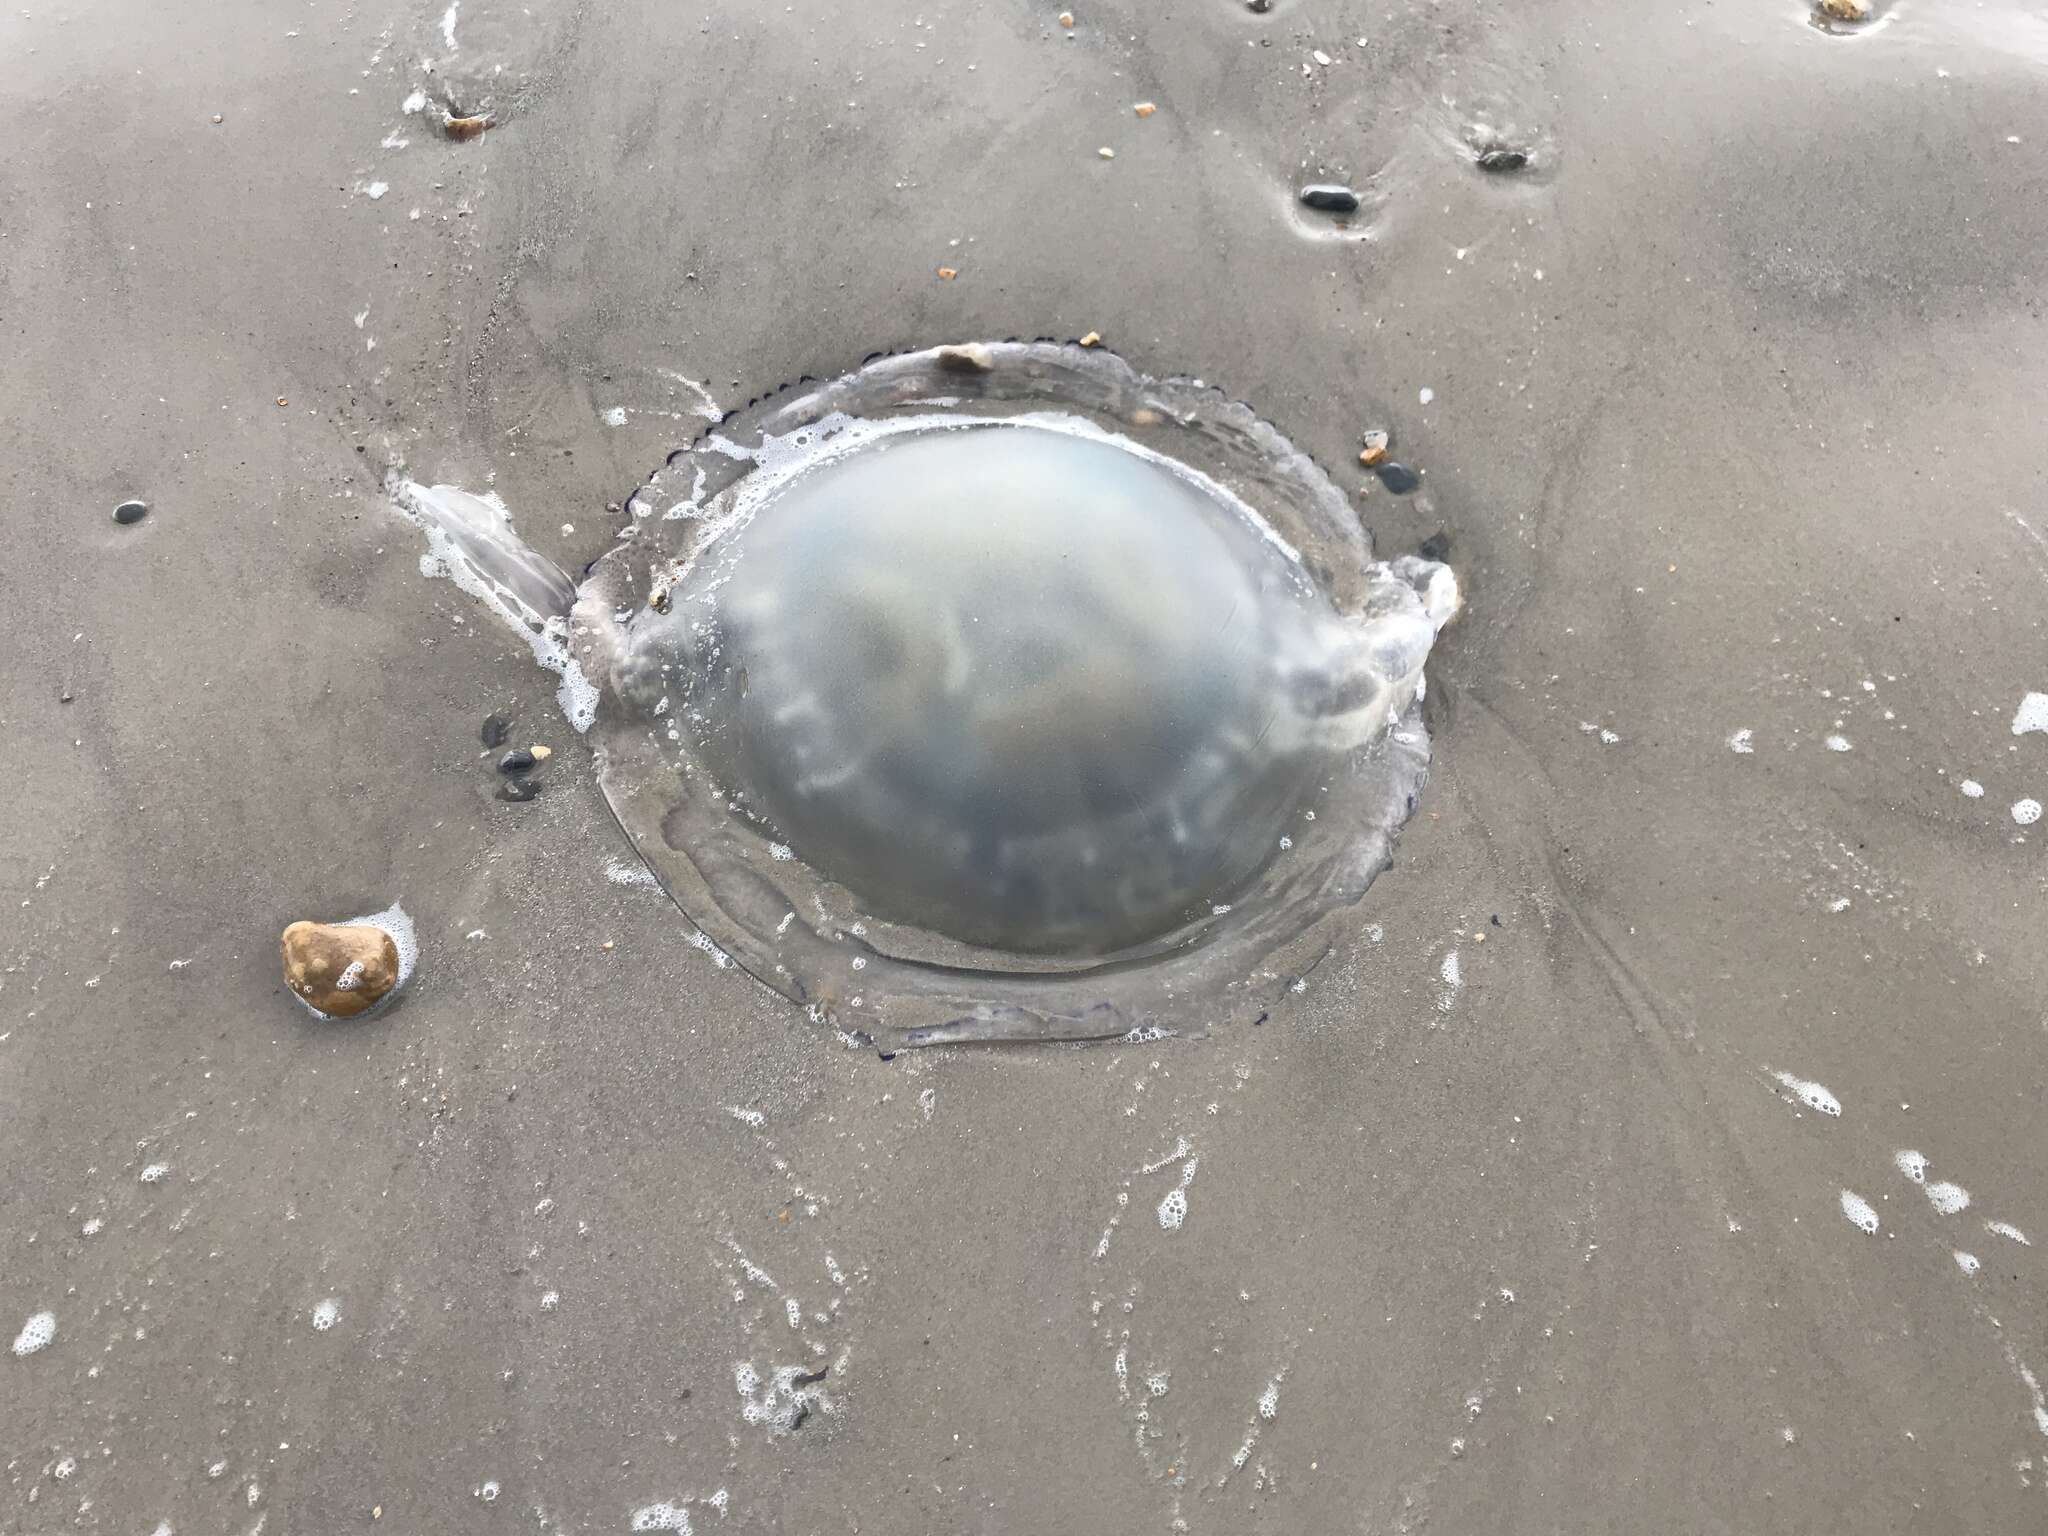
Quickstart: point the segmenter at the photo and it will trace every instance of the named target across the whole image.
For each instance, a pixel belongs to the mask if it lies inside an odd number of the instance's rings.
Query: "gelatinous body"
[[[706,762],[776,837],[886,917],[983,945],[1035,952],[1099,954],[1157,936],[1226,897],[1270,858],[1326,753],[1308,738],[1328,656],[1334,616],[1293,560],[1197,482],[1105,439],[1040,426],[996,424],[887,433],[792,481],[672,594],[668,613],[645,621],[645,643],[694,671],[687,714]]]
[[[1330,924],[1389,863],[1393,838],[1420,793],[1430,751],[1418,708],[1425,656],[1459,601],[1449,569],[1419,556],[1379,563],[1343,494],[1272,426],[1197,380],[1152,380],[1100,349],[996,342],[883,358],[850,375],[758,402],[673,458],[630,503],[633,522],[577,589],[563,677],[593,686],[602,784],[622,827],[702,937],[772,986],[885,1047],[965,1040],[1096,1038],[1150,1029],[1195,1033],[1231,1017],[1255,1018],[1330,947]],[[471,514],[441,536],[457,575],[465,558],[486,595],[547,593],[524,558],[488,552],[510,524]],[[434,529],[467,504],[412,486],[400,499]]]
[[[908,355],[756,405],[674,459],[632,502],[635,524],[585,581],[572,641],[605,700],[598,716],[607,796],[664,885],[712,941],[776,987],[885,1042],[1114,1035],[1142,1027],[1195,1031],[1235,1012],[1254,1017],[1274,982],[1256,972],[1313,948],[1320,918],[1355,901],[1382,868],[1425,776],[1428,746],[1416,706],[1424,657],[1458,600],[1449,570],[1425,559],[1379,563],[1341,492],[1267,423],[1197,381],[1147,379],[1100,350],[1013,342]]]

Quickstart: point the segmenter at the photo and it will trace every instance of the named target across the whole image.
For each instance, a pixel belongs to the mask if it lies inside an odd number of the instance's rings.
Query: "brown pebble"
[[[222,124],[224,120],[223,115],[217,113],[212,116],[212,123],[216,125]]]
[[[1058,18],[1059,25],[1063,28],[1072,29],[1075,24],[1075,18],[1071,12],[1062,12]]]
[[[544,745],[535,744],[529,748],[529,753],[536,762],[543,761],[552,756],[552,749]]]
[[[1100,333],[1092,330],[1079,339],[1079,345],[1085,348],[1092,348],[1099,344],[1101,340]]]
[[[1155,103],[1147,101],[1138,103],[1134,106],[1135,115],[1142,119],[1155,114],[1158,109]]]
[[[1380,463],[1386,459],[1390,445],[1389,433],[1380,429],[1372,429],[1364,433],[1359,458],[1361,464],[1370,467]]]
[[[1861,22],[1869,19],[1871,12],[1870,0],[1816,0],[1817,8],[1821,14],[1832,20],[1851,22]]]
[[[283,395],[276,397],[276,405],[280,408],[285,408],[288,404],[288,398]]]
[[[344,1018],[362,1014],[384,998],[398,984],[399,952],[389,932],[366,924],[328,924],[298,920],[284,930],[280,942],[283,974],[292,990],[318,1012],[329,1017]]]
[[[949,281],[954,280],[958,274],[957,269],[942,266],[937,269],[937,275],[939,279]]]
[[[444,118],[444,131],[447,137],[458,140],[466,140],[476,138],[492,125],[492,119],[487,115],[456,116],[451,114]]]
[[[946,371],[958,373],[980,373],[992,371],[995,362],[991,350],[982,342],[942,346],[936,349],[936,359],[939,367]]]
[[[1133,426],[1146,427],[1157,425],[1164,419],[1158,410],[1142,407],[1132,412],[1129,420]]]

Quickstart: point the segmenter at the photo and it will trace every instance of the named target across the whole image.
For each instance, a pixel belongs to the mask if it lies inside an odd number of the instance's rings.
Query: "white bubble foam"
[[[1973,1276],[1978,1273],[1981,1267],[1981,1261],[1974,1255],[1962,1250],[1956,1250],[1953,1255],[1958,1266],[1966,1276]]]
[[[1772,1076],[1810,1108],[1820,1113],[1833,1117],[1841,1117],[1842,1105],[1835,1095],[1819,1083],[1801,1079],[1785,1071],[1773,1071]]]
[[[485,1479],[475,1491],[475,1497],[488,1504],[495,1502],[501,1491],[500,1484],[494,1479]]]
[[[2023,698],[2016,711],[2012,722],[2011,731],[2016,736],[2037,732],[2048,733],[2048,693],[2029,692]]]
[[[2015,801],[2010,808],[2010,814],[2013,821],[2022,826],[2033,824],[2041,819],[2043,808],[2041,802],[2028,796]]]
[[[1874,1208],[1860,1196],[1845,1188],[1840,1192],[1840,1204],[1843,1215],[1866,1234],[1875,1234],[1880,1228],[1879,1218]]]
[[[1824,744],[1829,751],[1839,753],[1846,753],[1853,750],[1853,745],[1847,738],[1839,734],[1831,734],[1824,739]]]
[[[428,534],[428,551],[420,557],[420,571],[427,577],[445,577],[496,614],[527,643],[539,665],[561,677],[557,702],[577,733],[586,732],[595,718],[599,692],[583,673],[568,645],[567,611],[573,600],[573,586],[561,572],[519,542],[508,509],[494,493],[478,496],[451,485],[424,486],[410,480],[398,480],[389,487],[394,507]],[[495,568],[559,611],[544,613],[534,605],[535,596],[524,596],[486,568]]]
[[[1996,1220],[1986,1220],[1985,1227],[1987,1232],[2018,1243],[2024,1246],[2031,1246],[2031,1242],[2021,1230],[2009,1223]]]
[[[38,1352],[48,1346],[56,1337],[56,1319],[53,1311],[43,1311],[32,1315],[26,1320],[12,1345],[14,1356],[24,1357]]]
[[[318,1331],[326,1331],[334,1327],[340,1317],[340,1310],[338,1298],[330,1297],[319,1302],[313,1310],[311,1320],[313,1328]]]
[[[1732,752],[1742,755],[1750,755],[1754,753],[1753,732],[1751,728],[1742,728],[1735,731],[1727,740],[1727,745]]]
[[[403,101],[401,110],[407,114],[415,114],[421,112],[427,104],[427,98],[424,92],[420,90],[414,90]]]
[[[1965,778],[1959,785],[1960,791],[1965,797],[1974,799],[1983,797],[1985,791],[1984,786],[1976,780]]]
[[[1257,1409],[1259,1416],[1262,1420],[1271,1421],[1276,1418],[1279,1403],[1280,1381],[1276,1379],[1268,1384],[1258,1400]]]
[[[658,887],[659,883],[652,870],[643,864],[628,864],[621,860],[614,859],[607,863],[605,872],[609,881],[616,885],[632,887],[641,886]]]
[[[609,408],[602,413],[602,419],[605,425],[616,428],[625,426],[628,418],[625,408],[621,406],[614,406]]]
[[[1894,1164],[1903,1175],[1914,1182],[1924,1184],[1929,1160],[1917,1150],[1902,1149],[1894,1154]]]
[[[1179,1185],[1162,1199],[1157,1211],[1160,1226],[1166,1231],[1178,1231],[1184,1225],[1189,1209],[1188,1192],[1198,1169],[1200,1160],[1198,1156],[1189,1156],[1183,1165]],[[1185,1150],[1186,1143],[1183,1138],[1178,1145]]]
[[[1925,1193],[1936,1211],[1943,1215],[1954,1215],[1968,1207],[1971,1201],[1968,1191],[1960,1186],[1948,1181],[1929,1182],[1925,1187]]]
[[[630,1527],[633,1532],[667,1532],[682,1536],[691,1536],[693,1528],[688,1510],[681,1504],[665,1501],[644,1507],[633,1514]]]
[[[1157,1213],[1159,1223],[1162,1228],[1169,1231],[1177,1231],[1183,1226],[1188,1210],[1188,1199],[1184,1189],[1176,1188],[1168,1193],[1160,1202]]]
[[[155,1184],[163,1182],[168,1176],[171,1170],[168,1164],[161,1163],[152,1163],[141,1170],[139,1177],[140,1181],[147,1184]]]

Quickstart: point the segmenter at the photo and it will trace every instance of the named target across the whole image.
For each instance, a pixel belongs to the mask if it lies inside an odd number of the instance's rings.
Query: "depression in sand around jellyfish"
[[[1146,378],[1110,354],[1045,343],[1001,343],[909,353],[756,403],[671,459],[630,502],[633,520],[578,587],[517,541],[502,509],[445,487],[399,486],[399,504],[430,529],[432,562],[523,624],[578,724],[591,723],[605,795],[637,849],[700,933],[772,987],[885,1046],[979,1039],[1103,1037],[1147,1029],[1201,1030],[1257,1006],[1289,966],[1314,962],[1323,920],[1360,899],[1418,796],[1430,751],[1419,708],[1424,658],[1459,600],[1448,568],[1414,555],[1380,562],[1341,490],[1270,424],[1199,380]]]

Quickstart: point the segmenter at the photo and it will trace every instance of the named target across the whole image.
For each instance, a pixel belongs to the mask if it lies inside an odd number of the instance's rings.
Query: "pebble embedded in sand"
[[[1101,337],[1099,332],[1092,330],[1079,339],[1079,345],[1085,348],[1093,348],[1100,343]]]
[[[1342,214],[1354,212],[1361,206],[1358,195],[1347,187],[1333,184],[1313,184],[1302,188],[1298,197],[1302,204],[1315,210]]]
[[[514,749],[503,756],[497,765],[500,772],[510,775],[522,774],[534,768],[536,758],[532,753],[523,749]]]
[[[1155,103],[1147,101],[1135,104],[1133,113],[1140,118],[1146,118],[1155,114],[1158,109]]]
[[[1511,173],[1526,168],[1530,158],[1527,151],[1502,144],[1493,144],[1478,153],[1475,161],[1481,170],[1495,174]]]
[[[480,729],[480,739],[485,748],[495,748],[501,745],[508,739],[510,721],[504,714],[494,712],[486,717]]]
[[[280,938],[284,978],[296,995],[321,1014],[331,1017],[351,1017],[368,1011],[393,990],[400,978],[400,953],[392,936],[381,928],[364,924],[327,924],[301,920],[287,927]]]
[[[1394,461],[1387,461],[1374,466],[1374,473],[1386,489],[1397,495],[1405,495],[1411,493],[1419,487],[1420,477],[1416,471],[1408,466]]]
[[[147,515],[148,509],[146,502],[138,500],[130,500],[119,503],[113,510],[113,520],[120,525],[132,525],[142,520]]]
[[[496,792],[496,798],[507,803],[526,803],[535,798],[539,791],[539,785],[527,778],[513,778],[501,785]]]
[[[1827,19],[1848,22],[1866,22],[1871,16],[1871,0],[1816,0],[1816,10]]]
[[[1390,434],[1383,429],[1370,429],[1363,434],[1359,462],[1366,467],[1376,466],[1386,459],[1390,446]]]
[[[939,267],[936,274],[940,280],[950,281],[956,278],[958,274],[957,269],[949,267]]]
[[[492,119],[487,115],[459,116],[450,114],[444,118],[444,131],[447,137],[458,140],[472,139],[481,136],[492,124]]]

